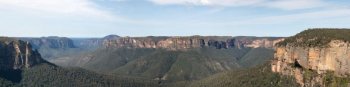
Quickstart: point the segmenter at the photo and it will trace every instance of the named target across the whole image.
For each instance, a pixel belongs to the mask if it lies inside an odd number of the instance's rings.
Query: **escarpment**
[[[257,47],[271,48],[278,42],[283,41],[283,38],[276,38],[272,39],[264,38],[248,37],[244,38],[226,37],[221,37],[201,36],[192,36],[190,37],[122,37],[117,39],[113,39],[105,40],[103,44],[105,48],[161,48],[173,50],[182,49],[194,48],[213,47],[219,49],[235,48],[248,47],[259,48]]]
[[[347,78],[350,73],[350,47],[349,49],[350,43],[345,39],[339,39],[338,36],[334,36],[334,33],[339,32],[338,34],[345,36],[349,36],[349,34],[345,34],[344,31],[349,32],[349,30],[336,30],[338,29],[325,30],[321,29],[321,30],[315,29],[317,30],[307,30],[295,36],[285,39],[287,40],[278,44],[280,45],[275,47],[276,49],[272,63],[272,71],[275,72],[280,73],[284,75],[290,75],[295,77],[298,83],[299,83],[303,86],[308,87],[313,87],[318,86],[325,87],[327,82],[327,75],[330,73],[334,73],[334,76]],[[330,41],[323,41],[328,40]]]

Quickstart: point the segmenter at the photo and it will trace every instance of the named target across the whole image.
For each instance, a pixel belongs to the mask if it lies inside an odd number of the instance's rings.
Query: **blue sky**
[[[57,36],[76,37],[102,37],[111,34],[115,34],[123,36],[179,36],[202,35],[235,36],[290,36],[308,28],[350,28],[350,0],[0,0],[0,36],[23,37]]]

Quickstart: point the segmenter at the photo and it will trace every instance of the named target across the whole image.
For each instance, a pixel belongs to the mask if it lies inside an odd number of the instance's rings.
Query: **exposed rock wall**
[[[220,41],[222,42],[220,42],[213,40],[206,40],[201,38],[195,37],[191,38],[187,37],[176,37],[162,38],[159,40],[158,40],[154,38],[150,38],[144,37],[146,38],[139,38],[125,37],[123,38],[111,40],[108,40],[104,42],[104,46],[107,47],[114,47],[118,48],[122,47],[133,48],[157,48],[174,49],[178,49],[197,48],[207,46],[212,46],[216,47],[221,48],[221,47],[221,45],[225,45],[225,46],[222,46],[226,48],[226,46],[226,42]]]
[[[251,47],[256,48],[260,47],[271,48],[278,42],[283,41],[283,38],[276,39],[270,40],[265,38],[261,38],[252,40],[247,40],[241,39],[243,40],[237,39],[232,37],[223,39],[221,37],[220,39],[208,37],[198,37],[194,36],[192,37],[164,37],[160,38],[140,37],[124,37],[116,39],[105,40],[103,44],[105,48],[119,48],[123,47],[130,48],[161,48],[174,50],[179,49],[197,48],[204,47],[214,47],[218,49],[234,48],[247,47]]]
[[[313,84],[306,85],[304,79],[299,76],[305,74],[307,70],[310,70],[316,72],[320,75],[324,74],[330,71],[334,72],[335,74],[339,76],[343,76],[350,75],[350,43],[338,40],[334,40],[330,42],[328,47],[321,48],[319,47],[298,47],[288,46],[290,45],[284,46],[276,47],[276,51],[274,60],[272,62],[272,70],[273,72],[277,72],[286,75],[291,75],[295,76],[299,83],[308,86],[315,85]],[[317,76],[314,78],[320,78],[318,79],[314,79],[315,83],[322,83],[322,79],[320,77],[322,76]]]
[[[44,62],[44,60],[43,60],[38,52],[38,51],[32,49],[32,46],[28,43],[30,42],[18,41],[9,41],[3,42],[2,40],[0,48],[0,61],[1,66],[6,66],[3,68],[16,69],[28,68],[30,67],[37,64]]]
[[[243,45],[246,47],[259,48],[259,47],[272,48],[276,45],[275,44],[284,40],[283,38],[274,40],[264,39],[258,39],[250,41],[249,41]]]

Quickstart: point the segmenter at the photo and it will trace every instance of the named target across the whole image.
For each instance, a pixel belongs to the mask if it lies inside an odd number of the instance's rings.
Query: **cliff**
[[[2,68],[13,69],[17,69],[28,68],[35,65],[41,63],[46,61],[42,59],[38,51],[37,50],[33,50],[32,47],[29,42],[19,41],[21,40],[16,40],[8,38],[1,38],[0,45],[0,65]]]
[[[344,39],[340,39],[334,36],[328,36],[330,35],[334,35],[333,33],[338,31],[338,34],[350,37],[349,35],[340,33],[345,30],[307,30],[301,33],[300,33],[295,36],[286,39],[286,41],[280,43],[276,47],[276,51],[274,55],[274,58],[272,62],[272,71],[275,72],[280,73],[284,75],[290,75],[295,77],[298,83],[306,87],[313,87],[317,85],[321,85],[322,87],[326,87],[326,77],[328,73],[334,73],[335,76],[340,77],[348,77],[350,74],[350,43]],[[334,38],[329,41],[321,41],[322,39],[317,38]],[[309,34],[311,33],[319,33],[317,34]],[[305,37],[299,37],[303,35]]]
[[[248,37],[242,38],[227,37],[221,36],[223,37],[217,36],[192,36],[188,37],[123,37],[116,39],[112,39],[104,40],[103,45],[104,47],[109,48],[161,48],[173,50],[181,49],[196,48],[209,47],[213,47],[219,49],[235,48],[248,47],[259,48],[257,47],[271,48],[278,42],[283,41],[283,38],[276,38],[272,39],[266,38]]]

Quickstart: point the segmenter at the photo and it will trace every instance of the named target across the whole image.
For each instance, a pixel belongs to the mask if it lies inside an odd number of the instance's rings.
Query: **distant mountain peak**
[[[112,35],[108,35],[103,38],[105,39],[116,39],[121,37],[119,35],[111,34]]]

